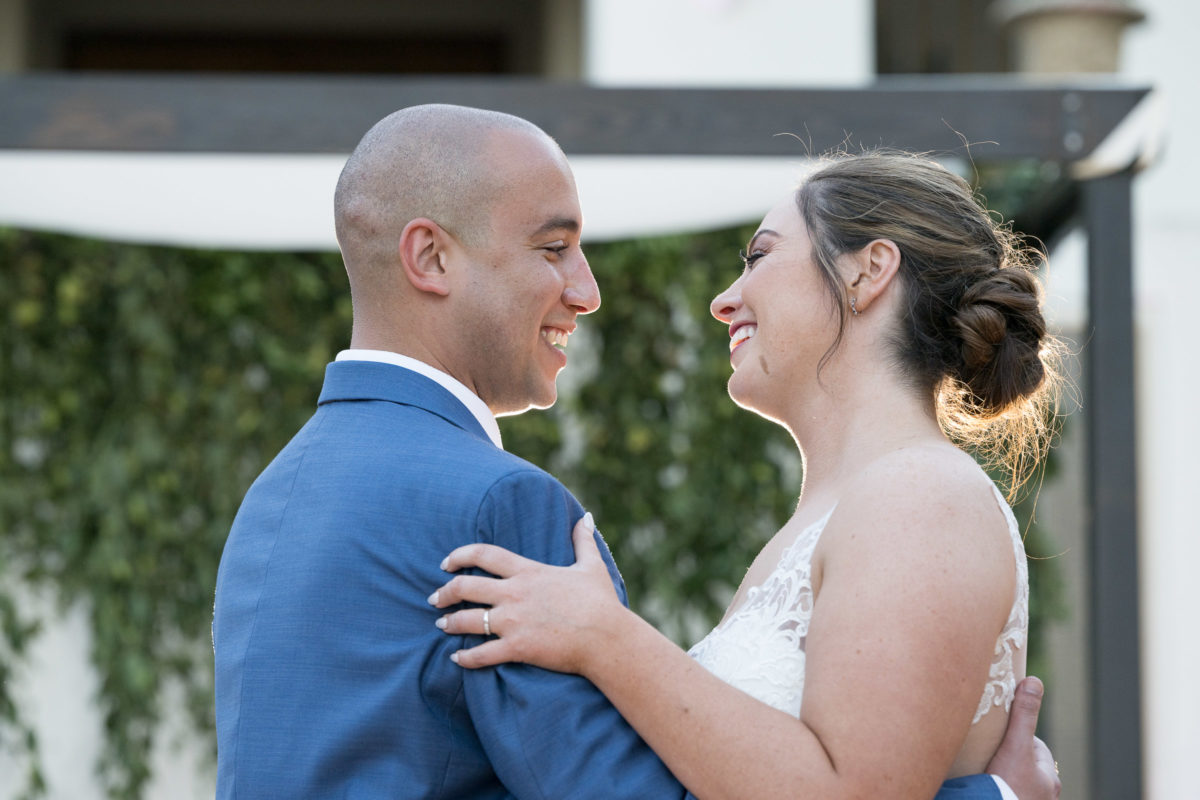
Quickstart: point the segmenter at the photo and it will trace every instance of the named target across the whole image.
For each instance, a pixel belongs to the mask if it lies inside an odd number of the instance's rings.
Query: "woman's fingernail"
[[[439,593],[440,592],[436,591],[427,598],[427,602],[431,605],[437,606]]]
[[[451,659],[453,663],[458,664],[459,660],[458,652],[455,652],[450,655],[450,659]]]
[[[443,559],[439,566],[444,571],[446,571],[448,566],[448,557]]]
[[[444,616],[438,618],[435,622],[436,627],[440,629],[445,630],[447,626],[447,618]]]
[[[585,527],[589,530],[595,532],[595,525],[593,516],[590,512],[586,512],[584,518]]]

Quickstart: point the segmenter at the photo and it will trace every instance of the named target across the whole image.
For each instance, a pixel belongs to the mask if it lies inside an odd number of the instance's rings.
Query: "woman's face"
[[[788,195],[768,213],[745,249],[745,267],[740,277],[710,303],[713,316],[730,327],[730,357],[734,370],[728,384],[729,395],[737,404],[773,419],[785,421],[789,407],[816,381],[819,362],[837,338],[839,319],[833,297],[813,257],[813,247],[792,195]]]

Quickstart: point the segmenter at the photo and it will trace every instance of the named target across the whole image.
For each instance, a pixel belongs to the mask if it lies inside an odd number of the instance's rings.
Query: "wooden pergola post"
[[[1142,797],[1141,715],[1137,522],[1134,338],[1132,266],[1132,170],[1126,170],[1083,182],[1081,189],[1082,213],[1088,236],[1088,335],[1085,353],[1087,441],[1091,595],[1091,751],[1093,796],[1105,800]]]

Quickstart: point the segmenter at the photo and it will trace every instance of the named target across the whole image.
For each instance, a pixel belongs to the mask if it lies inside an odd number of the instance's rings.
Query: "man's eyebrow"
[[[532,233],[530,237],[538,237],[554,231],[564,230],[573,233],[577,233],[581,227],[580,222],[576,219],[565,217],[559,217],[548,220]]]

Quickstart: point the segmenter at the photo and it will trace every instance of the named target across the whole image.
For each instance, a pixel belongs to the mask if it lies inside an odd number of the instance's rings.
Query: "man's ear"
[[[400,264],[408,281],[419,291],[445,296],[449,294],[450,286],[445,266],[449,236],[437,223],[425,218],[416,218],[408,223],[402,231],[398,247]]]
[[[850,269],[847,290],[850,296],[855,299],[855,307],[860,314],[886,290],[898,273],[901,260],[901,256],[898,246],[890,239],[878,239],[871,242],[854,254],[849,265]]]

